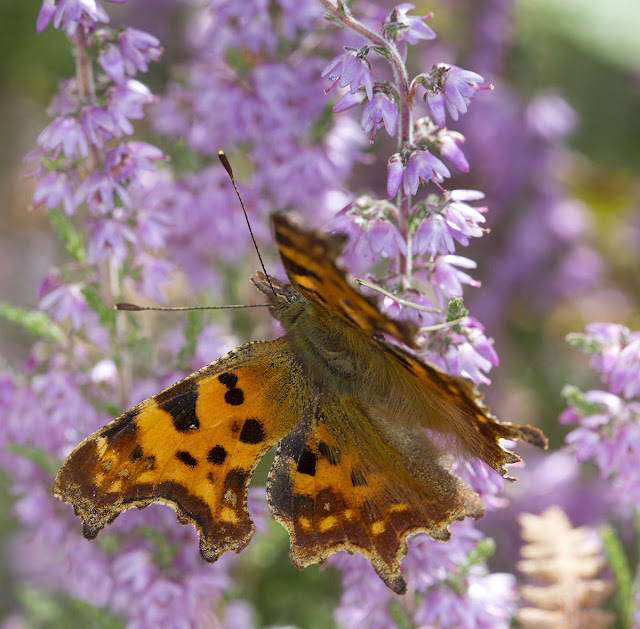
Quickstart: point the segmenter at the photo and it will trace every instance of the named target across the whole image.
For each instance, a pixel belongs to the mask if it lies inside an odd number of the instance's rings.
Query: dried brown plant
[[[612,593],[614,586],[610,580],[598,578],[606,563],[598,537],[590,530],[584,527],[574,528],[565,513],[558,506],[548,508],[542,515],[522,514],[519,519],[523,538],[526,543],[521,550],[521,559],[518,563],[519,571],[536,584],[524,585],[520,588],[521,595],[529,604],[518,611],[516,617],[524,629],[604,629],[612,626],[616,615],[598,607]]]

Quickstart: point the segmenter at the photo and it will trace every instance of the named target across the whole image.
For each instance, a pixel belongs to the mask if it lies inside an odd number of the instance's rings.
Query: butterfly
[[[212,563],[226,551],[241,551],[248,543],[255,529],[247,508],[248,485],[259,460],[277,443],[277,453],[268,476],[267,493],[271,514],[290,534],[290,561],[299,568],[322,562],[339,549],[366,556],[386,585],[400,595],[407,589],[399,567],[410,536],[421,531],[442,542],[450,537],[448,526],[457,519],[482,517],[485,507],[477,494],[446,466],[450,454],[480,460],[506,477],[505,466],[521,459],[501,446],[499,439],[521,440],[546,449],[546,437],[535,427],[498,422],[483,404],[470,381],[447,374],[387,338],[415,349],[415,328],[410,323],[392,320],[350,284],[336,261],[345,244],[344,236],[323,234],[298,225],[283,213],[272,216],[276,246],[289,281],[282,282],[259,273],[251,280],[267,300],[273,316],[282,324],[285,334],[276,340],[249,342],[134,407],[83,441],[67,458],[54,481],[53,494],[71,505],[82,521],[84,537],[92,539],[124,510],[162,502],[174,508],[181,524],[193,524],[198,531],[201,557]]]

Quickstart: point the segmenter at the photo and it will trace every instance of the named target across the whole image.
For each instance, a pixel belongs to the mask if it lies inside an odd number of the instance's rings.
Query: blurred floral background
[[[410,587],[405,598],[390,594],[361,557],[336,556],[327,566],[298,571],[289,564],[287,534],[268,517],[263,487],[270,459],[259,466],[248,500],[258,531],[246,552],[208,565],[198,557],[196,534],[163,505],[124,514],[91,544],[82,538],[78,519],[49,494],[54,472],[74,445],[120,412],[248,339],[272,337],[276,330],[264,312],[114,316],[109,306],[120,299],[169,304],[257,303],[248,279],[258,265],[237,202],[215,154],[220,147],[230,156],[268,269],[278,268],[268,227],[269,212],[294,207],[312,224],[351,230],[347,266],[361,276],[400,253],[401,246],[367,197],[387,199],[387,160],[398,149],[381,114],[366,121],[360,101],[339,114],[330,110],[351,83],[345,80],[325,95],[334,78],[327,64],[348,46],[361,47],[364,41],[324,20],[317,0],[211,0],[45,1],[3,0],[0,6],[0,199],[0,617],[3,627],[455,627],[562,626],[570,612],[579,627],[640,627],[636,573],[640,492],[640,336],[640,283],[640,148],[640,5],[634,0],[590,4],[573,0],[416,0],[408,16],[432,16],[408,38],[408,76],[430,72],[434,63],[452,64],[479,74],[494,90],[477,92],[461,116],[448,114],[438,153],[450,167],[452,178],[428,174],[445,188],[484,191],[482,229],[456,238],[456,254],[476,261],[464,290],[464,304],[492,342],[498,361],[474,359],[476,377],[494,414],[505,420],[536,425],[550,437],[549,452],[517,446],[526,463],[513,470],[519,481],[504,487],[495,473],[471,482],[487,502],[488,515],[477,523],[456,523],[446,545],[417,536],[403,565]],[[74,10],[90,23],[115,30],[93,32],[94,90],[105,98],[83,113],[84,131],[52,124],[76,110]],[[354,16],[377,31],[394,4],[359,0],[349,4]],[[450,245],[436,244],[430,231],[420,254],[445,262]],[[428,358],[455,372],[472,373],[434,348]],[[371,56],[373,81],[390,81],[390,75]],[[420,96],[416,97],[416,117],[435,115]],[[109,181],[100,174],[100,164],[119,174]],[[473,344],[457,339],[458,356]],[[67,7],[61,25],[53,8]]]

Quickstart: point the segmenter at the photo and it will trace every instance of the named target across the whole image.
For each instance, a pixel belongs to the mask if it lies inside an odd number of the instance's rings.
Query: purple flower
[[[337,83],[341,87],[345,87],[349,84],[351,93],[356,93],[361,84],[364,84],[366,94],[370,101],[373,97],[373,85],[371,80],[369,63],[366,58],[367,48],[360,51],[349,49],[345,52],[338,55],[325,67],[321,74],[322,77],[328,77],[333,83],[330,89]]]
[[[428,592],[419,605],[413,619],[416,626],[427,627],[438,627],[444,629],[456,629],[460,627],[473,627],[479,629],[508,629],[511,625],[511,620],[516,608],[515,601],[516,597],[515,578],[512,574],[501,573],[489,574],[481,566],[473,566],[464,580],[464,584],[457,588],[444,584]]]
[[[616,393],[621,393],[625,399],[630,399],[640,395],[640,334],[636,334],[629,344],[621,350],[609,374],[610,384],[611,390]]]
[[[38,183],[33,195],[33,202],[36,207],[44,203],[48,209],[52,209],[62,205],[64,212],[68,215],[75,213],[76,207],[73,189],[68,177],[66,173],[53,171],[41,178]]]
[[[441,156],[447,159],[462,172],[469,172],[469,164],[459,145],[464,142],[464,136],[455,132],[449,132],[443,131],[439,136],[438,150]]]
[[[55,119],[39,134],[37,142],[44,150],[52,151],[54,160],[61,149],[67,158],[88,157],[88,141],[85,130],[78,119],[67,116],[63,116]]]
[[[85,297],[82,293],[80,284],[65,284],[54,289],[40,300],[39,307],[43,310],[48,311],[53,320],[58,322],[63,320],[68,317],[70,321],[72,328],[76,330],[80,328],[83,322],[83,317],[86,313],[88,308]]]
[[[331,110],[335,113],[340,113],[363,103],[367,99],[366,95],[363,91],[359,90],[354,93],[347,91],[343,95],[334,105]]]
[[[422,40],[430,40],[435,38],[436,34],[424,21],[432,17],[432,13],[425,16],[411,16],[407,15],[408,11],[414,9],[414,5],[410,3],[401,3],[395,7],[387,17],[383,20],[381,32],[384,36],[395,41],[397,45],[403,60],[406,60],[407,50],[407,43],[413,45],[417,44]]]
[[[109,17],[102,7],[98,4],[96,0],[44,0],[36,22],[36,32],[41,33],[52,20],[54,28],[59,28],[61,24],[68,35],[74,35],[78,23],[81,19],[85,19],[95,22],[109,22]],[[107,0],[111,2],[124,2],[127,0]]]
[[[86,252],[88,264],[96,265],[101,262],[111,260],[119,267],[127,257],[130,250],[130,243],[137,243],[137,236],[128,225],[126,216],[121,208],[117,208],[111,217],[101,218],[92,223]]]
[[[395,223],[396,219],[391,206],[384,202],[376,202],[368,197],[361,197],[341,210],[326,226],[326,229],[345,233],[350,237],[343,255],[353,269],[362,268],[370,268],[371,264],[382,258],[395,258],[398,254],[407,255],[406,242]]]
[[[121,53],[127,75],[133,76],[137,71],[142,72],[147,72],[148,68],[148,62],[153,61],[157,61],[161,58],[163,50],[158,39],[150,34],[133,28],[128,28],[121,32],[118,38],[118,46]]]
[[[117,84],[124,82],[126,77],[125,70],[125,65],[123,57],[118,47],[113,44],[109,44],[99,51],[98,61],[103,70],[112,81]]]
[[[371,140],[373,144],[377,129],[384,125],[390,136],[395,137],[398,111],[395,101],[383,92],[379,91],[374,94],[373,99],[368,100],[363,109],[361,123],[364,132],[367,134],[373,129]]]
[[[468,319],[469,323],[465,324],[465,333],[459,342],[450,345],[444,355],[446,370],[450,373],[468,378],[478,384],[490,384],[490,381],[483,372],[489,372],[493,366],[498,366],[498,358],[493,346],[493,342],[485,336],[481,326],[477,327],[472,326],[476,322],[472,319]]]
[[[463,199],[473,200],[483,198],[483,194],[477,191],[457,190],[448,193],[442,206],[438,207],[431,203],[427,204],[424,210],[417,210],[417,212],[426,211],[428,216],[418,225],[414,235],[414,251],[421,255],[428,253],[433,257],[438,253],[452,253],[454,249],[454,239],[466,246],[469,238],[482,236],[483,230],[477,224],[486,220],[480,210],[486,210],[486,208],[477,209],[463,202]]]
[[[415,195],[420,184],[427,182],[432,179],[439,181],[450,176],[450,172],[442,162],[425,149],[417,148],[411,151],[408,158],[398,153],[391,156],[388,161],[387,194],[390,199],[396,196],[401,182],[403,186],[403,190],[406,195]]]
[[[148,87],[139,81],[133,79],[129,79],[121,84],[114,86],[110,92],[108,102],[108,110],[114,118],[117,130],[116,135],[131,135],[133,132],[133,127],[129,121],[131,119],[141,119],[144,115],[143,106],[151,103],[155,100]]]
[[[413,237],[413,250],[420,255],[429,254],[433,257],[439,253],[453,253],[455,246],[451,232],[444,217],[440,214],[432,214],[421,221],[416,230]]]
[[[120,182],[125,182],[139,176],[141,171],[155,171],[155,163],[161,161],[166,161],[167,159],[162,150],[150,144],[143,142],[129,142],[120,144],[106,152],[104,163],[105,171],[110,172],[115,179]]]
[[[104,144],[104,140],[109,140],[120,135],[120,130],[116,128],[112,115],[103,107],[99,105],[89,105],[81,110],[80,116],[81,124],[86,136],[90,143],[98,148],[103,148]]]
[[[477,267],[476,262],[468,258],[455,255],[444,255],[436,258],[431,271],[431,281],[438,296],[444,297],[445,301],[453,297],[458,297],[463,295],[462,284],[466,284],[477,287],[481,284],[472,278],[466,273],[455,267],[470,268],[472,269]]]
[[[458,120],[459,114],[467,113],[467,107],[476,92],[480,89],[478,85],[485,80],[481,75],[449,64],[437,64],[431,72],[431,82],[425,96],[436,124],[443,129],[446,125],[445,107],[454,120]]]
[[[76,192],[74,200],[77,205],[85,201],[93,214],[100,215],[107,211],[114,211],[117,198],[125,207],[131,207],[131,202],[130,197],[126,189],[107,172],[95,171],[80,184]]]

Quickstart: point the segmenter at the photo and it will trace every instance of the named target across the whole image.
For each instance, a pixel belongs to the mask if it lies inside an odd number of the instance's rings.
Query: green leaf
[[[187,312],[187,324],[184,329],[185,342],[179,353],[179,360],[182,367],[188,369],[189,360],[195,353],[198,339],[204,327],[204,319],[202,310],[191,310]]]
[[[85,286],[81,291],[91,309],[97,313],[101,324],[109,330],[113,330],[115,325],[115,317],[116,311],[111,307],[106,306],[98,292],[92,286]]]
[[[592,354],[600,352],[603,348],[603,344],[595,339],[588,339],[583,333],[570,333],[564,338],[570,347],[584,352],[588,354]]]
[[[57,234],[64,244],[67,252],[78,261],[84,263],[86,260],[85,251],[81,236],[67,216],[60,209],[54,209],[49,211],[49,218],[53,227]]]
[[[414,625],[408,617],[406,612],[396,599],[392,599],[388,606],[389,613],[397,628],[398,629],[411,629]]]
[[[27,626],[42,629],[61,629],[69,627],[90,627],[94,629],[121,629],[124,625],[122,619],[112,615],[103,608],[97,607],[79,599],[57,595],[50,595],[39,589],[23,586],[16,592],[16,598],[23,609],[27,618]]]
[[[11,453],[26,459],[30,461],[43,470],[51,475],[55,475],[60,467],[60,463],[50,455],[47,451],[42,448],[34,447],[10,442],[6,444],[6,449]]]
[[[633,574],[627,558],[625,550],[619,537],[611,526],[605,526],[601,531],[601,535],[608,558],[611,569],[616,580],[616,598],[619,616],[623,621],[623,627],[631,627],[632,613],[634,606],[633,583]]]
[[[568,384],[563,387],[561,393],[569,405],[574,407],[579,415],[585,417],[601,413],[606,412],[606,408],[603,404],[587,401],[583,392],[577,387]]]
[[[468,315],[468,310],[464,306],[463,299],[460,297],[455,297],[450,299],[448,306],[446,318],[447,322],[453,321],[464,317]]]
[[[60,343],[65,339],[65,335],[61,328],[50,319],[44,312],[33,310],[27,310],[8,303],[0,302],[0,317],[10,322],[23,328],[32,335],[44,338],[53,342]]]

